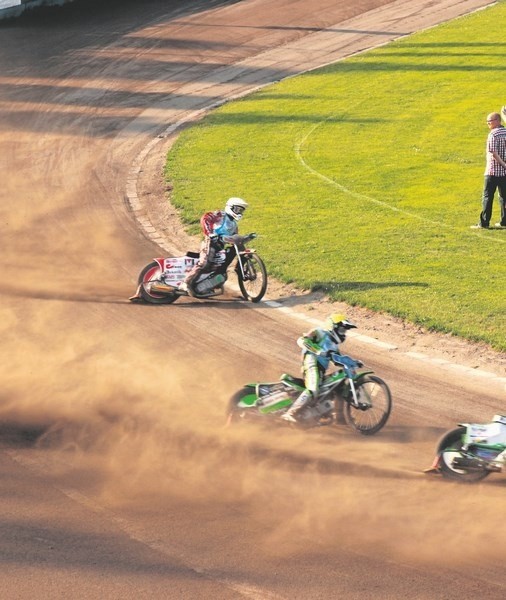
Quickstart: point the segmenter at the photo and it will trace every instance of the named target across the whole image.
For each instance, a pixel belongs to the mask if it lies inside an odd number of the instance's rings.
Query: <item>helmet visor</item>
[[[244,213],[245,209],[245,207],[237,205],[233,205],[231,208],[232,212],[237,215],[241,215]]]

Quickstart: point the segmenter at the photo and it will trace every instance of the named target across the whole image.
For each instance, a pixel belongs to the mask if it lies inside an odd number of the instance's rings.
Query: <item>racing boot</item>
[[[297,423],[297,419],[296,417],[311,399],[312,399],[313,395],[311,391],[306,389],[299,396],[296,400],[291,406],[280,418],[284,420],[293,423]]]
[[[141,290],[142,284],[140,284],[137,288],[135,294],[128,298],[132,302],[138,302],[142,301]]]
[[[199,297],[193,286],[197,276],[201,273],[201,269],[194,269],[196,273],[190,273],[181,284],[180,288],[187,292],[190,297],[197,298]]]
[[[193,297],[194,298],[198,298],[199,296],[193,287],[192,282],[184,282],[186,283],[182,284],[186,286],[186,290],[189,296]]]

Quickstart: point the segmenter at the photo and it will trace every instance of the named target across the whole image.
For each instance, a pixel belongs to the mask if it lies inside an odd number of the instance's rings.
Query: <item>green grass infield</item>
[[[191,232],[198,233],[198,219],[204,211],[222,208],[228,196],[240,196],[251,204],[241,224],[241,232],[257,231],[259,238],[254,242],[272,276],[305,289],[324,290],[333,299],[394,315],[435,331],[450,333],[506,351],[506,229],[472,230],[469,226],[479,221],[485,162],[486,115],[506,105],[506,2],[502,1],[492,7],[328,66],[269,86],[256,93],[215,110],[196,125],[183,131],[166,159],[166,177],[172,186],[171,199]],[[492,224],[500,221],[499,202],[495,198]]]

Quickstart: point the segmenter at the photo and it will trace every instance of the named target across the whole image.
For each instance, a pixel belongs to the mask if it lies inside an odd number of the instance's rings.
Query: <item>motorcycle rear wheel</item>
[[[265,294],[267,287],[267,273],[266,268],[261,258],[254,253],[242,258],[242,263],[244,271],[244,279],[239,266],[237,270],[238,280],[239,286],[244,299],[256,303],[260,301]]]
[[[145,266],[140,273],[138,279],[138,283],[140,286],[140,293],[143,300],[152,304],[169,304],[175,302],[178,297],[176,294],[162,294],[151,291],[151,285],[154,283],[159,283],[161,280],[162,271],[156,261],[153,261]]]
[[[360,408],[355,407],[351,401],[347,399],[344,406],[344,417],[346,424],[362,435],[373,435],[382,429],[388,420],[392,407],[392,401],[390,389],[386,383],[378,377],[373,375],[365,375],[356,385],[356,390],[361,404]]]
[[[452,466],[453,459],[461,455],[460,451],[463,445],[462,438],[466,431],[466,427],[459,427],[445,434],[438,443],[438,452],[440,455],[440,460],[439,464],[441,473],[445,478],[455,481],[470,483],[479,481],[491,474],[487,471],[470,471],[460,468],[458,469]]]
[[[232,395],[229,401],[227,409],[227,425],[236,424],[251,416],[259,414],[258,411],[238,406],[239,402],[245,397],[254,394],[254,389],[250,386],[245,386]]]

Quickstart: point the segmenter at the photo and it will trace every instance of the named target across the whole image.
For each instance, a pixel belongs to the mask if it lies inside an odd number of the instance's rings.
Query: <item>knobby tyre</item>
[[[360,404],[360,408],[355,407],[352,403],[351,392],[350,396],[344,404],[344,418],[347,425],[361,434],[366,435],[372,435],[381,430],[388,421],[392,408],[392,401],[390,389],[386,383],[378,377],[373,375],[366,375],[356,383],[356,389]]]
[[[140,286],[140,293],[143,300],[152,304],[169,304],[174,302],[177,298],[177,294],[162,294],[151,291],[152,284],[161,282],[162,271],[156,261],[153,261],[145,266],[138,276],[138,283]]]
[[[452,480],[467,483],[477,482],[491,474],[487,471],[470,471],[460,468],[456,468],[452,466],[453,459],[461,455],[461,451],[463,444],[462,438],[466,431],[465,427],[459,427],[449,432],[442,437],[438,444],[438,450],[441,454],[440,465],[441,472],[444,477]]]
[[[239,267],[237,271],[239,286],[244,299],[255,303],[260,301],[265,294],[267,287],[267,272],[264,264],[261,258],[257,254],[252,254],[242,259],[244,274],[244,279]]]

